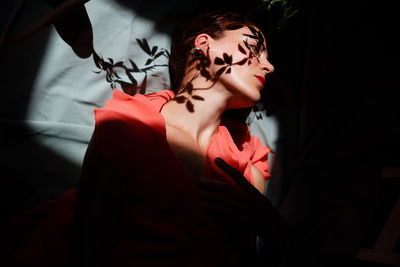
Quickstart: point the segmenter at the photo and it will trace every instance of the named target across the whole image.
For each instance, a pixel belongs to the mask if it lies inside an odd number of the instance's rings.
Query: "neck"
[[[181,98],[181,101],[170,101],[164,106],[161,112],[165,119],[167,124],[184,132],[190,135],[197,144],[201,146],[204,145],[206,146],[213,135],[219,127],[222,114],[227,109],[229,97],[224,90],[220,90],[215,86],[209,87],[211,88],[193,90],[191,95],[186,92],[180,93],[176,96]],[[193,109],[191,113],[190,106],[193,105]]]

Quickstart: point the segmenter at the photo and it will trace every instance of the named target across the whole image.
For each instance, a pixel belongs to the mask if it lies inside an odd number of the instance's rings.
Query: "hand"
[[[280,245],[286,244],[288,228],[286,223],[282,216],[273,207],[269,200],[247,181],[247,180],[239,171],[228,164],[220,158],[216,158],[214,163],[234,180],[235,184],[208,179],[201,179],[199,183],[200,193],[207,211],[215,218],[229,227],[235,226],[241,228],[238,230],[253,232],[263,238],[274,241]]]

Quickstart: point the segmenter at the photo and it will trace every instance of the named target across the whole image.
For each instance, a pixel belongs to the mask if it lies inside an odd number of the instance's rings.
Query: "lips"
[[[263,76],[255,75],[255,76],[259,81],[264,88],[265,81],[265,78]]]

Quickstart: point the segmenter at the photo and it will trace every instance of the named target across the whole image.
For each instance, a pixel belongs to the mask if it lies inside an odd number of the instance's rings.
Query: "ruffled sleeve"
[[[229,180],[231,178],[215,165],[214,160],[217,156],[221,158],[230,165],[240,171],[249,182],[254,185],[254,179],[251,167],[252,164],[261,171],[266,180],[270,177],[268,159],[268,154],[271,150],[264,146],[263,146],[258,137],[251,135],[248,127],[246,124],[230,120],[224,119],[216,134],[213,137],[210,143],[207,153],[207,158],[208,164],[211,168],[207,169],[207,174],[212,175],[219,174]]]
[[[271,150],[263,145],[257,136],[251,136],[252,147],[254,152],[251,159],[252,164],[258,168],[262,173],[264,177],[266,180],[271,177],[269,171],[268,154]]]

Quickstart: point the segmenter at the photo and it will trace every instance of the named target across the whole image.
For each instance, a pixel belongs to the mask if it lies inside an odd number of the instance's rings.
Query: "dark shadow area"
[[[56,199],[67,190],[73,188],[77,187],[79,180],[80,166],[63,157],[34,140],[35,134],[28,126],[14,125],[17,127],[9,128],[0,127],[2,133],[0,143],[2,151],[1,162],[2,179],[1,182],[1,209],[0,220],[5,219],[15,214],[35,207],[48,200]]]
[[[62,0],[44,0],[55,10],[62,8],[64,10],[56,14],[53,24],[60,37],[72,48],[76,55],[82,58],[86,58],[92,55],[93,51],[93,33],[91,23],[84,5],[88,0],[77,1],[76,4],[65,7],[68,3],[68,1]]]
[[[5,119],[24,119],[31,94],[31,89],[36,78],[42,58],[45,52],[48,39],[48,29],[38,33],[31,42],[23,42],[7,47],[3,45],[0,51],[0,70],[1,80],[8,81],[14,88],[3,88],[7,95],[7,102],[0,107],[1,113],[0,118]],[[31,23],[37,19],[37,14],[42,14],[49,11],[49,7],[44,4],[39,5],[29,2],[25,5],[23,5],[16,15],[7,32],[6,40],[10,36],[18,32],[27,27]],[[12,11],[12,7],[9,9],[2,9],[2,12],[5,12],[4,17],[8,17]],[[19,20],[24,17],[24,21]]]
[[[294,89],[284,77],[285,69],[281,69],[280,60],[272,61],[278,56],[273,52],[279,52],[271,49],[271,60],[275,67],[276,71],[269,77],[266,85],[262,93],[262,97],[261,101],[265,107],[264,111],[267,116],[271,116],[277,118],[278,136],[276,151],[276,155],[270,167],[272,175],[268,183],[267,193],[275,207],[279,207],[285,196],[285,190],[288,185],[287,177],[291,177],[295,168],[298,156],[298,144],[299,124],[298,120],[299,114],[299,107],[298,98]]]
[[[45,27],[32,35],[22,35],[27,37],[13,44],[7,43],[8,38],[22,32],[36,22],[40,17],[50,12],[50,6],[41,1],[25,1],[10,24],[2,46],[0,50],[0,79],[4,81],[2,88],[4,93],[3,97],[4,101],[0,108],[1,132],[0,141],[2,152],[0,160],[0,168],[2,172],[1,191],[1,220],[34,207],[48,200],[57,198],[60,194],[69,189],[77,186],[79,178],[80,166],[63,157],[39,143],[35,138],[39,133],[31,129],[24,122],[31,99],[31,93],[46,51],[50,28]],[[5,5],[1,12],[8,19],[14,8],[12,5]],[[87,56],[86,52],[78,51],[75,51],[82,56]],[[67,39],[74,38],[69,30],[70,35]]]
[[[268,35],[270,30],[276,31],[278,22],[281,18],[283,12],[279,7],[271,12],[268,12],[267,7],[268,5],[258,0],[241,1],[237,0],[224,0],[214,1],[210,0],[198,1],[186,1],[174,0],[170,1],[154,0],[146,1],[146,4],[136,1],[122,0],[116,0],[120,4],[135,11],[136,14],[143,17],[157,22],[155,28],[159,31],[171,34],[177,25],[181,22],[189,18],[202,13],[219,10],[222,11],[228,11],[240,13],[247,15]],[[149,12],[149,7],[153,7],[152,12]],[[269,41],[267,37],[267,42]]]
[[[31,93],[31,89],[36,77],[47,43],[48,31],[38,33],[34,42],[27,43],[23,43],[7,48],[2,47],[0,51],[0,74],[1,80],[14,81],[12,88],[3,88],[7,100],[0,108],[1,117],[3,125],[12,120],[21,121],[24,119],[29,102]],[[2,192],[1,219],[4,219],[45,200],[37,195],[38,191],[37,188],[32,187],[25,182],[36,178],[27,173],[20,174],[25,168],[23,163],[35,161],[36,157],[31,158],[26,156],[25,152],[31,149],[41,147],[36,142],[31,140],[25,143],[26,148],[6,147],[10,144],[15,145],[16,135],[21,137],[26,129],[18,129],[18,127],[7,127],[1,131],[1,140],[2,148],[1,163],[2,177],[1,188]],[[29,15],[29,10],[35,10],[40,13],[48,10],[46,6],[40,5],[34,7],[27,5],[21,8],[14,20],[17,21],[21,17],[28,17],[27,21],[36,19]],[[8,32],[10,34],[15,33],[28,25],[12,24]],[[10,9],[2,9],[2,12],[8,12],[1,17],[9,17],[13,7],[9,6]],[[20,155],[8,155],[14,152],[22,154]],[[15,65],[19,65],[20,69],[15,68]],[[43,173],[38,176],[43,178]],[[30,54],[26,51],[32,51]]]
[[[400,135],[398,120],[400,115],[394,96],[399,77],[395,59],[397,53],[394,38],[397,19],[393,11],[394,7],[374,5],[360,1],[354,1],[345,5],[314,1],[304,3],[295,3],[299,11],[287,28],[275,32],[270,36],[271,62],[276,66],[276,72],[285,82],[294,100],[290,102],[289,98],[275,98],[283,100],[277,103],[267,103],[267,109],[279,103],[294,103],[294,107],[291,119],[298,115],[298,153],[291,146],[282,151],[284,170],[279,206],[292,228],[292,234],[282,266],[297,266],[302,263],[308,266],[333,266],[351,262],[356,253],[377,205],[379,196],[390,192],[379,186],[382,168],[395,161],[393,152],[387,153],[393,147],[399,147],[395,137]],[[282,127],[280,137],[285,132],[292,136],[296,123],[281,120],[286,127]],[[292,146],[297,142],[289,137]],[[282,141],[281,148],[286,147]]]

